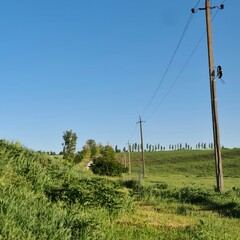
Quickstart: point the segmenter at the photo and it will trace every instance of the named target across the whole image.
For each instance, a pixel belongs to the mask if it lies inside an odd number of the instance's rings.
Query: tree
[[[132,152],[132,146],[130,144],[129,147],[130,152]]]
[[[96,144],[95,140],[91,139],[87,140],[81,152],[82,159],[90,159],[96,156],[100,155],[102,147],[101,144]]]
[[[120,153],[121,152],[120,149],[119,150],[117,144],[115,147],[115,151],[116,153]]]
[[[104,147],[101,152],[101,156],[97,156],[94,158],[93,159],[93,163],[91,166],[93,173],[101,175],[112,176],[120,176],[125,170],[123,166],[118,162],[117,161],[115,156],[115,152],[113,148],[110,146],[108,145]]]
[[[81,162],[84,158],[83,153],[83,151],[78,151],[75,155],[74,159],[74,163],[77,164]]]
[[[110,145],[106,145],[102,150],[101,153],[103,157],[107,160],[115,160],[115,153],[113,149]]]
[[[149,143],[149,153],[151,151],[152,147],[151,143],[150,145]]]
[[[132,152],[134,152],[134,144],[132,144]]]
[[[137,145],[139,144],[135,143],[134,146],[135,152],[137,152]]]
[[[76,133],[73,133],[71,129],[70,131],[66,131],[63,133],[63,137],[64,143],[62,144],[63,146],[63,159],[69,160],[73,160],[74,159],[74,155],[76,148],[77,141],[77,137]]]
[[[97,145],[95,141],[96,140],[90,139],[86,141],[85,146],[90,149],[91,153],[91,156],[90,157],[94,156],[95,154],[96,156],[97,150]]]

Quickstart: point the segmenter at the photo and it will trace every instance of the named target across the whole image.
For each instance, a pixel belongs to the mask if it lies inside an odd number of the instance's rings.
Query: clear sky
[[[0,138],[19,141],[24,145],[34,150],[53,151],[62,151],[62,135],[65,130],[72,130],[78,134],[78,151],[82,148],[86,140],[93,139],[98,143],[116,145],[122,149],[129,139],[133,142],[140,142],[138,121],[140,114],[145,121],[143,128],[145,143],[160,144],[168,148],[168,144],[189,143],[194,147],[198,142],[212,142],[212,130],[206,37],[204,37],[181,76],[177,78],[205,30],[205,11],[199,11],[194,14],[186,33],[167,73],[163,79],[165,72],[193,8],[198,1],[189,0],[179,1],[146,0],[0,0],[0,108],[1,112],[0,123]],[[221,144],[227,147],[240,147],[240,77],[239,73],[240,67],[240,0],[225,0],[225,9],[218,12],[213,22],[213,38],[215,61],[216,66],[221,65],[224,73],[223,78],[225,85],[217,79],[217,90]],[[212,0],[212,5],[220,5],[224,0]],[[204,7],[204,0],[201,0],[198,7]],[[159,90],[156,94],[157,85],[162,81]],[[154,101],[149,102],[155,92]],[[215,8],[211,14],[217,13]]]

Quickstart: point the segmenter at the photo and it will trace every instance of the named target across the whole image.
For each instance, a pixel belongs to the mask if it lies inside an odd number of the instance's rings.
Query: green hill
[[[178,186],[182,185],[201,184],[211,187],[215,184],[215,162],[213,150],[180,150],[176,151],[170,151],[148,152],[144,153],[145,158],[146,172],[147,178],[142,180],[143,182],[150,183],[156,181],[166,181],[170,184]],[[226,187],[229,188],[240,185],[240,149],[223,149],[222,151],[223,173]],[[131,153],[132,171],[132,177],[136,179],[139,171],[139,169],[142,173],[142,158],[141,153],[135,152]]]
[[[53,157],[26,149],[17,143],[9,143],[0,139],[0,239],[68,239],[95,239],[102,235],[104,240],[107,233],[102,232],[102,228],[110,228],[110,219],[126,210],[131,211],[132,199],[120,187],[116,182],[94,176],[83,171],[76,165],[70,164],[62,159],[57,157]]]
[[[29,150],[17,143],[10,143],[0,139],[0,239],[56,239],[60,240],[73,239],[123,240],[180,239],[239,239],[240,216],[239,159],[240,149],[223,150],[224,178],[227,186],[225,192],[221,194],[214,191],[215,176],[213,152],[209,151],[183,151],[145,152],[147,176],[142,182],[143,186],[139,186],[138,179],[138,172],[141,167],[141,153],[131,153],[133,171],[131,175],[125,174],[119,178],[109,178],[97,176],[84,169],[83,164],[72,165],[58,156],[51,156]]]

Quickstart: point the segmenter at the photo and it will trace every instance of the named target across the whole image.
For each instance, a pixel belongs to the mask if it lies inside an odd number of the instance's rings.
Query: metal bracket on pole
[[[197,9],[193,8],[192,7],[191,11],[193,14],[197,12],[199,10],[206,10],[206,8],[195,8]],[[223,10],[224,8],[224,4],[219,5],[221,6],[213,6],[209,8],[212,9],[218,8],[219,10]]]

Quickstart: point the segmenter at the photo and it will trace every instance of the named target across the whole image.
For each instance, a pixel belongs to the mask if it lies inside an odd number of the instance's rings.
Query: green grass
[[[216,182],[215,175],[215,165],[214,154],[212,150],[183,150],[181,151],[172,151],[150,152],[145,152],[145,156],[146,172],[147,178],[143,180],[143,184],[150,184],[160,182],[158,181],[168,182],[168,184],[173,186],[200,185],[210,188],[214,187]],[[223,172],[225,185],[225,189],[227,190],[240,185],[240,171],[236,171],[240,168],[240,149],[222,149]],[[132,174],[130,178],[138,179],[138,171],[142,171],[141,153],[131,153],[132,169]],[[127,179],[130,176],[126,176]]]
[[[137,223],[140,226],[149,229],[153,228],[151,235],[144,235],[141,239],[146,239],[150,236],[150,239],[240,239],[240,234],[239,230],[240,224],[240,149],[223,149],[222,154],[225,191],[221,194],[214,191],[216,186],[215,171],[215,165],[213,151],[209,150],[187,151],[145,152],[146,171],[147,177],[142,179],[142,187],[136,196],[141,205],[138,209],[136,214],[124,218],[126,225],[133,225]],[[141,153],[131,153],[132,167],[132,175],[124,175],[121,181],[138,181],[138,172],[142,170]]]
[[[89,173],[83,172],[78,165],[72,165],[60,158],[37,153],[24,148],[17,144],[0,141],[0,239],[105,239],[106,234],[102,229],[111,229],[111,220],[124,213],[133,209],[133,200],[116,182],[103,178],[96,177]]]
[[[0,239],[81,239],[120,240],[131,239],[135,240],[178,239],[240,239],[240,150],[236,149],[224,149],[222,153],[225,190],[222,194],[214,191],[215,181],[214,156],[211,150],[199,151],[183,151],[145,152],[147,177],[142,180],[142,187],[138,183],[138,172],[141,167],[141,153],[132,153],[132,175],[126,174],[119,178],[110,178],[95,176],[90,171],[86,171],[85,166],[88,160],[76,165],[71,164],[57,156],[49,156],[31,151],[16,143],[10,143],[0,139]]]

